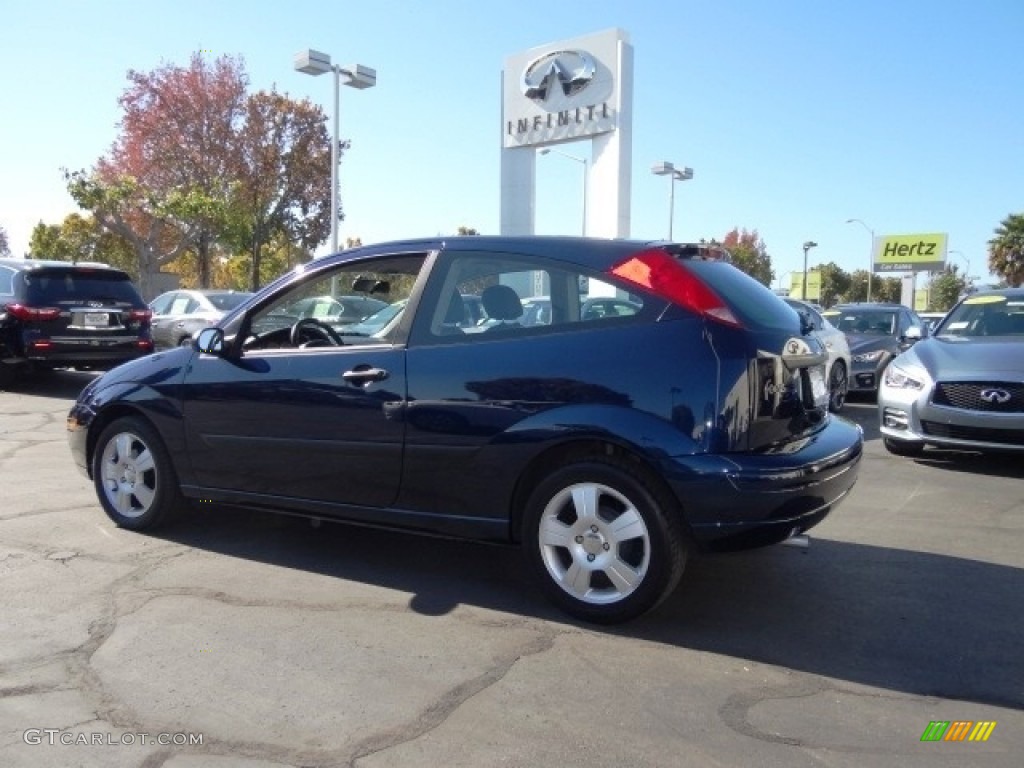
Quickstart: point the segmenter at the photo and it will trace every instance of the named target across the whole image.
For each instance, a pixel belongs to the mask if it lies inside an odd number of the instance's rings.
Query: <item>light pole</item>
[[[693,179],[693,169],[688,167],[676,168],[671,162],[663,161],[652,166],[651,170],[653,174],[661,176],[670,176],[670,203],[668,240],[673,241],[674,197],[674,185],[677,180],[682,181]]]
[[[345,84],[356,89],[364,89],[372,87],[376,84],[376,73],[375,69],[357,64],[343,67],[331,63],[331,57],[327,54],[310,49],[306,49],[295,54],[294,59],[294,68],[299,72],[316,76],[329,72],[334,72],[334,95],[333,126],[331,150],[331,253],[338,252],[338,207],[339,197],[338,180],[339,124],[340,81],[341,74],[346,76]]]
[[[956,254],[960,256],[965,262],[966,266],[965,279],[970,281],[970,264],[969,260],[961,251],[957,250],[949,250],[948,253],[951,254]]]
[[[586,237],[587,213],[588,181],[588,162],[586,158],[579,157],[554,148],[547,147],[540,150],[540,155],[546,155],[552,152],[575,161],[581,163],[583,167],[583,184],[582,207],[582,227],[581,234]]]
[[[873,254],[875,234],[873,229],[871,228],[862,220],[853,218],[846,221],[847,224],[852,223],[858,223],[871,235],[871,246],[869,252],[869,268],[867,274],[867,292],[866,301],[871,303],[873,265]]]
[[[812,247],[817,247],[817,243],[813,241],[805,241],[803,245],[804,258],[803,263],[803,276],[802,295],[801,297],[803,301],[808,301],[807,294],[807,280],[808,258],[808,252]]]

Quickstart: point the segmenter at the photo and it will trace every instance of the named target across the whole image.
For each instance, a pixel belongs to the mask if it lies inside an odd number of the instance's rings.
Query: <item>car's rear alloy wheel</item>
[[[528,559],[550,598],[572,616],[598,623],[614,623],[629,620],[655,607],[676,588],[686,560],[686,545],[680,521],[672,516],[678,512],[642,480],[640,474],[623,463],[602,457],[563,466],[544,479],[533,492],[525,510],[523,535]]]
[[[829,409],[833,412],[839,412],[845,403],[848,390],[848,378],[845,365],[841,362],[836,362],[832,367],[829,377]]]
[[[888,438],[883,438],[884,447],[891,453],[899,456],[912,457],[920,456],[923,452],[925,447],[923,443],[915,441],[907,441]]]
[[[98,439],[93,458],[93,478],[99,499],[106,513],[118,526],[138,530],[153,528],[166,520],[180,503],[181,499],[177,480],[168,455],[161,439],[147,423],[135,417],[124,417],[113,422],[105,428]]]

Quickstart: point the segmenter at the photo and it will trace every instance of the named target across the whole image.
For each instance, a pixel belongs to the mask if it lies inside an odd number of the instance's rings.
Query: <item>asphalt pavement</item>
[[[66,411],[90,374],[63,372],[0,395],[0,766],[206,767],[271,766],[437,767],[774,766],[1020,766],[1024,750],[1024,458],[929,450],[920,460],[892,457],[880,445],[873,402],[852,401],[844,414],[864,426],[867,445],[859,482],[848,500],[811,534],[810,548],[778,547],[734,555],[690,558],[679,591],[655,612],[623,627],[599,628],[576,623],[550,607],[534,587],[518,550],[199,506],[157,536],[120,531],[102,513],[90,483],[72,464],[65,437]],[[935,721],[967,733],[963,740],[921,741]]]

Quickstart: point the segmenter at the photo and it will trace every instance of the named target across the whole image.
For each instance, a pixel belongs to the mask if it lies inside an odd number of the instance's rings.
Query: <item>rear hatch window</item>
[[[745,326],[755,328],[769,328],[790,332],[799,325],[794,311],[760,282],[725,262],[693,259],[685,261],[686,268],[692,271],[730,305],[733,312]]]
[[[32,306],[64,306],[92,301],[100,301],[107,305],[120,304],[134,306],[142,306],[142,300],[126,273],[104,270],[68,269],[57,268],[24,272],[23,277],[26,286],[25,299]]]

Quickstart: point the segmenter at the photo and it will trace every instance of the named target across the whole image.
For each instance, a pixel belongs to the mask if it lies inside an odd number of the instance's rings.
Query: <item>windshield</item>
[[[1024,299],[1016,298],[1012,299],[1002,295],[987,295],[968,298],[952,311],[935,333],[941,336],[962,336],[966,337],[987,336],[1024,336]]]
[[[853,308],[826,311],[823,316],[834,326],[845,333],[891,336],[895,334],[896,326],[896,313],[891,311],[863,310]]]

